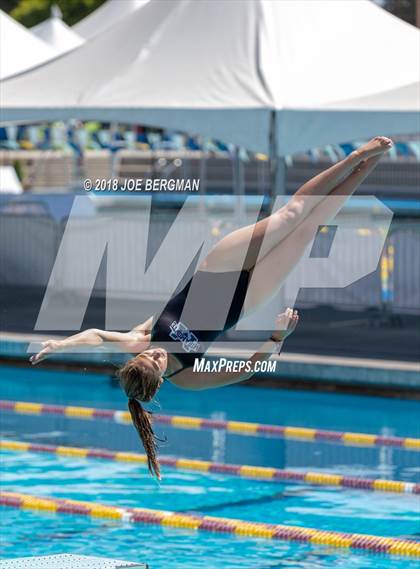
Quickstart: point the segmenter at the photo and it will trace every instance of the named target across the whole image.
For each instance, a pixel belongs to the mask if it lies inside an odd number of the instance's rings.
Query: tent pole
[[[234,153],[234,178],[235,212],[235,216],[239,226],[243,224],[245,219],[245,194],[244,171],[244,167],[239,146],[235,146]]]
[[[207,184],[207,162],[208,156],[206,151],[202,148],[200,155],[199,180],[200,178],[199,195],[199,214],[202,220],[206,220],[206,206]]]
[[[270,212],[272,209],[277,196],[286,194],[286,165],[284,157],[278,154],[277,133],[277,114],[274,109],[271,114],[270,123],[270,152],[269,156],[270,174],[269,202]]]
[[[117,136],[119,124],[118,122],[110,122],[110,134],[111,156],[111,178],[117,178],[118,176],[117,167],[118,163],[117,156],[119,148],[118,147],[119,145],[117,140]]]
[[[268,215],[272,213],[277,196],[285,196],[286,192],[286,164],[284,156],[280,156],[278,151],[277,124],[278,117],[277,113],[274,109],[271,114],[270,131],[270,153],[269,158],[270,176],[269,199],[269,210]],[[277,293],[276,299],[275,310],[281,311],[280,307],[284,308],[286,299],[286,287],[283,285]]]

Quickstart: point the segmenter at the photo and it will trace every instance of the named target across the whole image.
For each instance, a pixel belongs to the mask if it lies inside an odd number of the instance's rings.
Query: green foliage
[[[1,0],[1,5],[8,4],[13,8],[10,14],[11,16],[27,27],[31,27],[49,18],[52,4],[57,4],[60,8],[63,14],[63,19],[68,25],[72,26],[97,8],[105,1],[103,0],[11,0]]]
[[[0,9],[5,12],[8,13],[12,10],[18,5],[19,1],[20,0],[0,0]]]
[[[414,25],[416,24],[416,0],[376,0],[379,5],[394,15],[411,24]],[[420,5],[418,9],[420,10]]]

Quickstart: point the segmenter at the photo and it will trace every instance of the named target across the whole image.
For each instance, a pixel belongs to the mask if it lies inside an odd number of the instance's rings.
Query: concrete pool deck
[[[387,395],[400,395],[420,397],[420,366],[418,362],[369,358],[336,356],[305,353],[282,352],[279,356],[271,356],[278,363],[276,374],[262,374],[249,382],[272,387],[302,388],[362,392],[369,392]],[[121,354],[95,353],[61,353],[43,362],[42,366],[47,369],[72,370],[83,368],[92,373],[98,373],[115,376],[116,367],[121,361]],[[8,332],[0,332],[0,363],[17,365],[21,367],[31,367],[29,362],[28,345],[44,341],[47,336],[39,334],[23,334]],[[252,353],[246,350],[219,349],[209,351],[209,359],[223,358],[230,359],[247,359]]]

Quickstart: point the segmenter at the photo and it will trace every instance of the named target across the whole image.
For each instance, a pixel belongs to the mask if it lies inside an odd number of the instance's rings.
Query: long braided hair
[[[158,479],[161,480],[160,467],[157,456],[158,440],[152,428],[152,413],[144,409],[140,402],[150,402],[153,398],[161,385],[162,379],[159,373],[146,364],[141,359],[133,358],[124,365],[118,372],[120,383],[128,398],[128,408],[134,425],[138,433],[146,452],[149,472]]]

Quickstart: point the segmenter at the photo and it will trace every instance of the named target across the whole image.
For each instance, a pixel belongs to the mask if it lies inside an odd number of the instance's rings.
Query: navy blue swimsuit
[[[202,348],[203,344],[208,345],[223,333],[236,325],[240,318],[250,279],[250,273],[247,269],[242,271],[217,273],[205,271],[198,271],[188,282],[184,288],[170,299],[161,314],[153,324],[151,338],[152,342],[177,342],[180,349],[176,351],[176,357],[183,367],[171,375],[193,366],[195,358],[200,358],[206,350]],[[201,330],[190,326],[188,320],[184,318],[183,311],[193,279],[195,290],[203,291],[203,298],[200,307],[200,320],[206,319],[210,322],[221,299],[226,298],[226,292],[232,290],[232,282],[236,284],[230,306],[227,311],[227,315],[224,325],[215,330]]]

